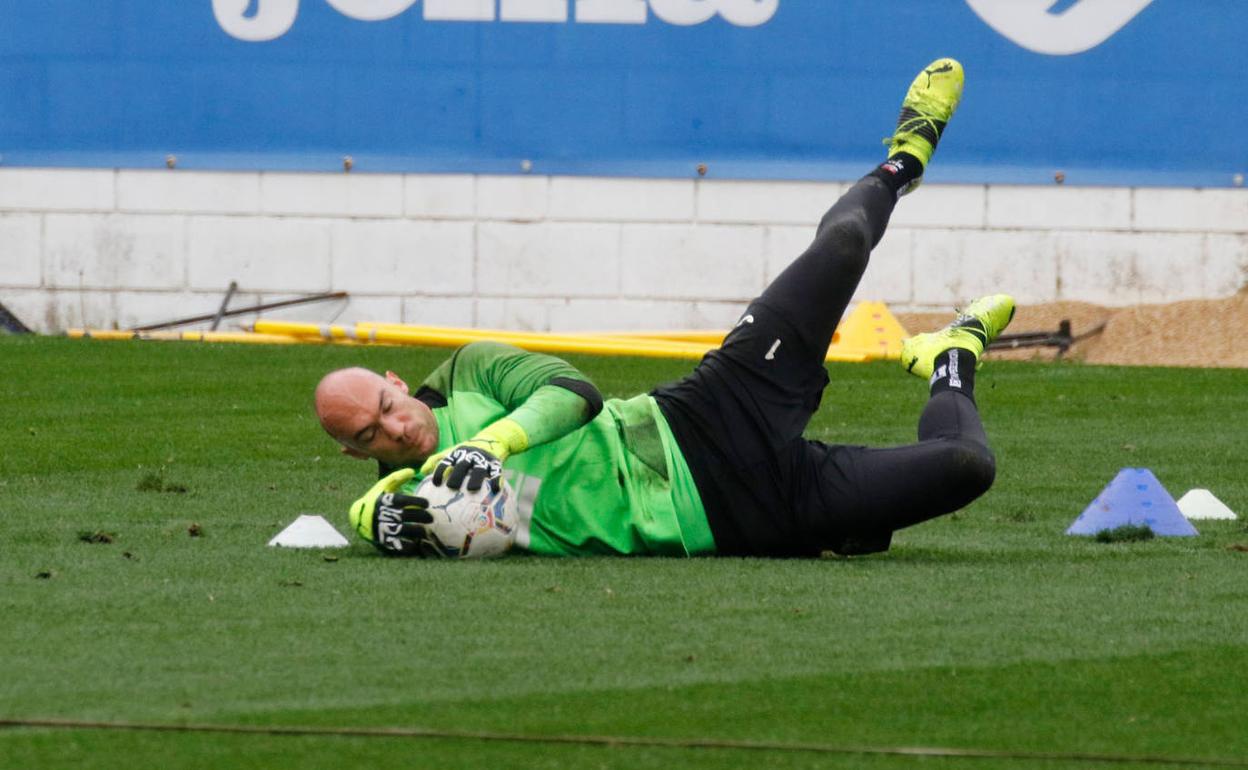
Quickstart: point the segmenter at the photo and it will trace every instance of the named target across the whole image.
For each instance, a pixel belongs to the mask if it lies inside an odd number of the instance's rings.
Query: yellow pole
[[[680,359],[699,359],[711,346],[687,343],[606,339],[573,336],[515,332],[499,333],[495,331],[430,327],[397,327],[383,324],[357,324],[354,331],[339,325],[326,326],[259,319],[255,324],[256,331],[271,334],[286,334],[303,338],[346,339],[439,347],[458,347],[473,341],[490,340],[510,343],[525,349],[540,352],[620,355]]]
[[[72,328],[67,330],[66,335],[73,339],[91,339],[109,341],[124,341],[128,340],[149,341],[192,341],[214,343],[288,344],[309,343],[334,344],[358,344],[351,340],[339,340],[303,339],[284,334],[269,334],[248,332],[176,331],[140,331]]]
[[[474,341],[491,340],[510,343],[525,349],[540,352],[635,356],[692,360],[700,359],[706,352],[718,346],[718,342],[689,342],[621,337],[597,337],[586,334],[557,334],[374,323],[358,323],[353,329],[340,325],[326,325],[258,319],[254,325],[255,331],[270,334],[284,334],[306,339],[343,340],[442,347],[457,347]],[[829,350],[826,361],[861,362],[870,358],[868,351],[852,350]]]

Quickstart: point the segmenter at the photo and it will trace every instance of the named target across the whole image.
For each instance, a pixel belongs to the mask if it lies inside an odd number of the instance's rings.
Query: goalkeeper
[[[403,493],[425,474],[453,488],[498,485],[504,468],[519,499],[518,548],[553,555],[605,554],[814,556],[827,549],[849,555],[887,550],[894,531],[957,510],[987,491],[996,469],[973,397],[977,358],[1014,315],[1013,299],[1003,294],[976,300],[945,329],[904,341],[901,365],[929,382],[930,395],[919,421],[917,443],[887,448],[833,445],[801,437],[829,381],[823,357],[898,198],[916,187],[962,92],[962,67],[953,59],[940,59],[918,74],[906,96],[886,161],[854,185],[822,218],[812,245],[749,305],[720,348],[708,353],[688,377],[634,398],[606,400],[579,371],[559,359],[485,341],[461,347],[413,391],[397,374],[346,368],[326,375],[315,392],[320,422],[350,455],[379,461],[381,480],[351,507],[350,518],[357,533],[387,553],[423,555],[441,550],[425,526],[424,500]]]

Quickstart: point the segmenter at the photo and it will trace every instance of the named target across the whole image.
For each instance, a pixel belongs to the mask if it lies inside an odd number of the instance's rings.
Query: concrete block
[[[330,291],[331,282],[331,228],[328,220],[261,217],[207,217],[191,217],[189,227],[188,283],[192,289],[224,290],[231,281],[237,281],[241,290],[302,293]]]
[[[1200,247],[1197,259],[1180,263],[1179,269],[1190,274],[1198,292],[1195,298],[1215,298],[1233,295],[1242,287],[1248,284],[1248,262],[1244,262],[1245,256],[1238,247],[1248,242],[1248,237],[1231,234],[1198,234]]]
[[[44,252],[44,281],[48,287],[126,289],[157,288],[180,288],[186,286],[186,217],[175,215],[85,214],[49,214],[45,217]]]
[[[0,214],[0,287],[37,287],[41,285],[42,216],[33,214]]]
[[[991,228],[1023,228],[1068,230],[1081,229],[1100,230],[1131,229],[1131,191],[1125,188],[1059,187],[1013,186],[1003,185],[987,188],[987,226]]]
[[[694,203],[694,182],[687,180],[667,180],[571,177],[551,177],[549,190],[550,200],[547,216],[553,220],[621,222],[687,222],[693,219]]]
[[[1199,232],[1229,232],[1248,233],[1248,190],[1238,189],[1227,190],[1201,189],[1141,188],[1133,191],[1135,200],[1134,227],[1140,230],[1175,230]]]
[[[478,325],[483,328],[507,328],[556,332],[702,329],[727,332],[744,312],[745,303],[741,301],[719,302],[703,302],[684,300],[586,299],[533,299],[512,298],[503,300],[482,300]]]
[[[1058,254],[1059,288],[1058,299],[1089,302],[1112,306],[1137,302],[1140,279],[1137,273],[1135,254],[1130,244],[1133,236],[1124,233],[1111,240],[1104,234],[1081,234],[1077,236],[1067,233],[1058,237],[1055,242]]]
[[[0,210],[59,211],[109,211],[115,207],[114,171],[110,170],[52,169],[22,169],[0,168]]]
[[[567,304],[568,300],[559,298],[498,297],[500,298],[480,298],[477,302],[477,324],[478,328],[526,331],[552,331],[550,313]]]
[[[346,300],[339,300],[320,303],[312,303],[265,311],[261,314],[263,318],[321,324],[327,323],[348,325],[363,322],[402,323],[403,298],[396,294],[379,296],[351,296]],[[261,302],[266,303],[289,299],[289,295],[277,294],[262,295]]]
[[[36,333],[55,333],[63,329],[50,327],[48,316],[49,302],[49,291],[39,288],[20,288],[0,287],[0,302],[18,319],[26,326]]]
[[[1215,298],[1229,296],[1248,287],[1248,235],[1229,235],[1211,234],[1205,236],[1205,250],[1206,256],[1204,293],[1206,297]]]
[[[1209,264],[1205,236],[1198,234],[1169,234],[1151,233],[1138,235],[1126,239],[1133,244],[1138,284],[1138,302],[1145,303],[1179,301],[1207,297],[1207,283],[1213,278],[1212,271],[1216,267]]]
[[[133,212],[219,214],[235,214],[258,213],[260,208],[260,175],[256,173],[231,173],[155,170],[123,170],[117,171],[117,208],[122,211]]]
[[[694,303],[691,320],[689,326],[695,329],[730,330],[738,321],[745,310],[746,304],[738,301],[726,302],[701,301]]]
[[[791,226],[780,226],[776,225],[765,228],[764,250],[765,284],[769,284],[790,264],[808,249],[815,237],[816,229],[815,225]]]
[[[893,305],[906,305],[911,303],[913,298],[913,255],[914,243],[924,237],[926,231],[891,227],[872,253],[867,268],[853,296],[853,301],[867,300],[884,302]]]
[[[478,225],[477,291],[482,295],[503,296],[604,296],[617,294],[620,289],[620,226],[607,224],[542,223],[532,224],[488,222]]]
[[[52,334],[61,333],[70,328],[98,328],[111,329],[116,327],[116,318],[113,301],[113,293],[99,291],[49,290],[26,290],[30,293],[15,296],[6,291],[4,295],[6,304],[27,325],[39,332]]]
[[[262,213],[284,215],[342,217],[398,217],[404,215],[403,179],[400,175],[381,174],[265,173],[260,176],[260,201]]]
[[[366,174],[357,173],[346,175],[347,205],[347,215],[354,217],[403,217],[405,204],[403,176],[394,174]]]
[[[485,219],[520,221],[533,221],[545,218],[548,211],[550,178],[543,176],[479,176],[477,180],[477,201],[476,210],[478,218]]]
[[[471,296],[408,296],[402,297],[402,322],[408,324],[473,328],[477,326],[477,307],[478,301]]]
[[[745,308],[745,302],[693,302],[685,300],[583,300],[573,299],[562,305],[551,305],[547,309],[552,331],[616,331],[698,329],[727,332],[737,321]]]
[[[440,293],[467,294],[473,291],[474,227],[471,222],[393,220],[338,220],[332,224],[332,284],[335,290],[372,294]]]
[[[666,225],[624,225],[622,242],[622,290],[625,296],[700,299],[749,299],[761,292],[766,266],[763,227],[720,225],[689,227]]]
[[[823,215],[843,193],[847,186],[835,183],[702,180],[697,183],[697,221],[712,223],[769,224],[807,225],[812,233]]]
[[[414,175],[404,175],[404,215],[413,218],[473,218],[476,210],[476,177],[469,175]]]
[[[694,311],[695,303],[679,300],[571,299],[565,305],[550,307],[549,314],[551,329],[555,331],[623,331],[691,329],[697,317]]]
[[[1006,231],[926,230],[913,239],[913,296],[915,305],[936,308],[951,308],[983,295],[1001,292],[1012,294],[1021,303],[1053,302],[1057,297],[1056,247],[1050,233],[1041,231]]]
[[[905,197],[899,201],[891,217],[890,227],[955,228],[985,228],[987,214],[987,187],[980,185],[934,185],[924,184],[919,192]]]
[[[1205,238],[1202,234],[1150,233],[1138,235],[1131,239],[1138,243],[1134,248],[1137,272],[1140,279],[1140,302],[1170,302],[1208,297],[1207,285],[1214,281],[1219,266],[1210,264]]]
[[[1198,298],[1203,295],[1205,254],[1203,237],[1197,234],[1125,233],[1058,233],[1053,238],[1059,256],[1060,298],[1085,301],[1114,306],[1142,303],[1168,302]]]

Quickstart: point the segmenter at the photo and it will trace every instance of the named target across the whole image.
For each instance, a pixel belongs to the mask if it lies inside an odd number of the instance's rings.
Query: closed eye
[[[364,445],[371,443],[376,436],[379,428],[375,422],[359,430],[355,435],[355,439],[359,444]],[[387,402],[385,390],[382,390],[379,394],[378,409],[383,414],[389,411],[391,401]]]

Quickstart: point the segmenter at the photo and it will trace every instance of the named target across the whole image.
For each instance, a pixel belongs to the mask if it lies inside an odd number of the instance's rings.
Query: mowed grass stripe
[[[1248,479],[1237,459],[1248,455],[1248,438],[1233,418],[1248,411],[1248,372],[988,363],[978,378],[980,399],[999,460],[998,485],[965,512],[900,534],[891,554],[847,561],[510,559],[485,565],[382,560],[361,544],[336,554],[273,551],[262,544],[300,511],[326,514],[344,530],[342,511],[370,480],[371,468],[337,456],[310,411],[310,390],[324,370],[357,362],[418,380],[444,351],[239,347],[0,338],[1,378],[0,529],[0,701],[13,716],[172,722],[439,726],[447,729],[713,737],[791,743],[983,746],[1046,751],[1162,752],[1169,756],[1235,757],[1248,753],[1241,739],[1218,731],[1248,704],[1245,656],[1245,522],[1200,523],[1201,537],[1104,546],[1060,533],[1122,465],[1150,466],[1176,496],[1190,486],[1206,486],[1239,512],[1248,511]],[[65,765],[75,749],[115,753],[83,761],[126,765],[127,750],[166,766],[250,766],[246,755],[290,754],[299,767],[322,766],[316,752],[375,758],[377,766],[410,766],[414,751],[452,767],[516,762],[534,766],[810,766],[767,752],[746,761],[717,751],[494,748],[433,739],[369,749],[354,740],[184,738],[0,732],[0,766]],[[882,364],[837,366],[811,433],[826,440],[885,443],[911,440],[924,386]],[[607,394],[630,395],[687,370],[685,363],[577,358]],[[823,759],[822,766],[902,767],[888,758]],[[99,531],[115,534],[112,544],[82,542],[79,535]]]
[[[259,727],[247,725],[175,724],[108,722],[88,722],[61,720],[0,720],[0,728],[66,731],[81,733],[97,731],[170,735],[224,735],[233,737],[419,740],[423,742],[439,740],[483,744],[545,745],[558,751],[570,747],[601,747],[623,752],[635,750],[671,749],[700,754],[709,752],[790,755],[854,756],[965,760],[988,760],[1014,762],[1077,763],[1087,766],[1107,765],[1124,766],[1153,765],[1205,767],[1248,767],[1248,761],[1233,758],[1074,752],[1001,750],[968,747],[839,745],[702,738],[651,738],[625,735],[533,734],[450,729],[375,727],[358,728],[289,726]]]
[[[220,533],[210,525],[202,539],[175,530],[144,547],[71,543],[55,561],[56,577],[38,580],[33,556],[4,601],[12,620],[3,634],[16,640],[41,638],[72,656],[13,648],[23,667],[0,687],[31,714],[60,714],[65,702],[81,703],[84,715],[157,719],[170,712],[203,719],[253,703],[281,709],[297,702],[399,705],[623,687],[662,687],[810,674],[911,670],[929,665],[978,666],[1033,659],[1058,661],[1136,652],[1159,653],[1241,641],[1244,595],[1209,577],[1243,562],[1244,555],[1222,549],[1182,556],[1165,541],[1127,546],[1135,557],[1071,565],[1058,573],[1053,563],[986,564],[948,549],[898,550],[891,558],[818,562],[516,559],[476,564],[393,561],[354,548],[328,563],[318,553],[272,552],[245,540],[249,530]],[[395,633],[408,634],[418,654],[385,657],[385,666],[371,663],[394,643]],[[118,704],[110,690],[121,685],[135,701]],[[377,584],[402,586],[396,594],[376,590]],[[343,691],[339,681],[348,674],[353,688]]]
[[[1008,767],[1023,770],[1080,770],[1093,766],[1111,767],[1115,770],[1146,770],[1161,766],[1194,767],[1240,766],[1235,759],[1225,763],[1108,759],[1100,765],[1085,759],[918,756],[858,753],[821,754],[799,751],[587,745],[562,745],[427,738],[385,738],[247,735],[129,731],[118,732],[45,730],[0,731],[0,767],[73,767],[79,770],[95,770],[124,767],[229,768],[271,770],[339,770],[343,767],[427,767],[493,770],[515,767],[537,770],[590,767],[603,770],[668,770],[673,767],[718,770],[825,768],[832,770],[889,770]]]

